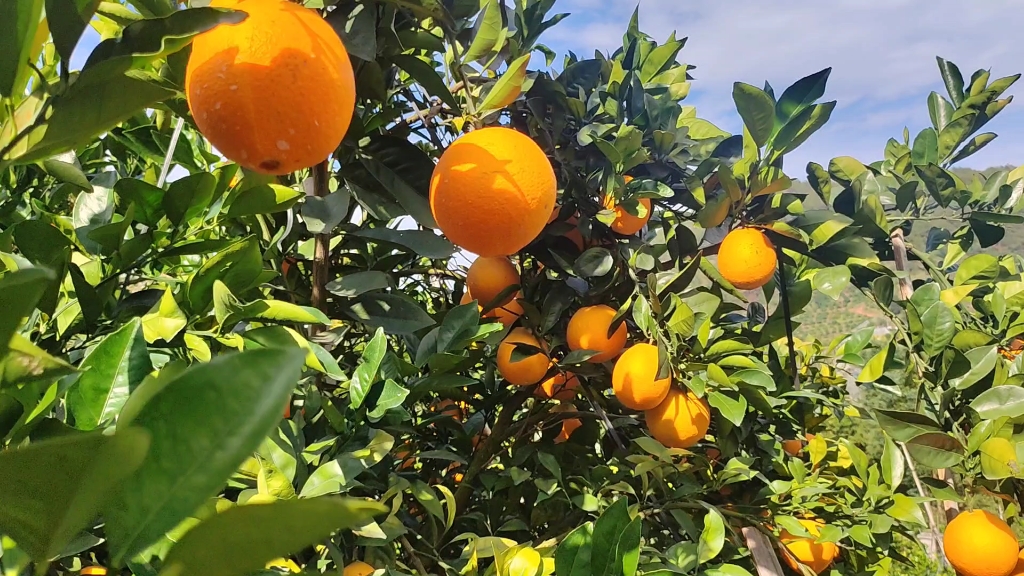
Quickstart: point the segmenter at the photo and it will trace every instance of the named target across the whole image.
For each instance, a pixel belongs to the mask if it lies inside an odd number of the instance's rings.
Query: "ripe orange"
[[[544,353],[535,353],[517,361],[512,361],[512,353],[516,344],[526,344],[545,351],[547,347],[525,328],[514,328],[506,337],[499,346],[497,354],[497,366],[499,371],[506,380],[515,385],[525,386],[536,384],[542,380],[546,374],[551,363],[550,358]]]
[[[961,576],[1006,576],[1013,571],[1018,562],[1020,550],[1015,534],[1003,520],[987,511],[977,510],[961,513],[947,525],[942,539],[946,558]]]
[[[466,285],[468,292],[473,294],[482,306],[492,305],[496,306],[505,304],[511,301],[516,294],[510,293],[499,302],[495,301],[508,287],[520,284],[520,275],[511,261],[505,257],[478,257],[468,269],[466,280]]]
[[[506,328],[512,325],[524,312],[522,306],[517,299],[522,295],[518,292],[514,298],[507,303],[482,314],[482,318],[488,320],[495,320],[503,324]],[[463,296],[459,304],[466,304],[474,300],[474,297],[467,291]],[[483,313],[483,306],[478,304],[478,309]]]
[[[543,150],[527,136],[512,129],[501,127],[489,127],[466,133],[449,146],[436,166],[430,184],[430,205],[438,226],[453,243],[480,256],[501,256],[516,253],[536,238],[543,229],[555,205],[557,184],[553,168]]]
[[[437,412],[441,414],[452,418],[457,421],[462,422],[463,420],[463,412],[461,408],[457,403],[450,399],[441,399],[434,404],[431,408],[432,412]]]
[[[559,434],[554,441],[557,444],[563,443],[568,441],[573,433],[580,427],[582,426],[582,422],[576,418],[567,419],[562,421],[562,428]]]
[[[616,310],[604,305],[597,305],[582,308],[575,313],[568,324],[566,337],[568,346],[572,350],[590,350],[599,351],[598,355],[590,358],[589,363],[600,363],[610,360],[618,355],[625,345],[628,333],[625,324],[621,323],[609,337],[609,330],[616,315]]]
[[[346,566],[343,571],[343,576],[368,576],[374,573],[376,569],[363,561],[354,561]]]
[[[1011,572],[1010,576],[1024,576],[1024,550],[1018,556],[1017,563],[1015,567]]]
[[[685,392],[672,387],[664,401],[654,408],[646,411],[645,419],[652,436],[667,447],[684,449],[694,446],[706,435],[710,422],[710,408],[707,403],[690,392]]]
[[[648,222],[652,214],[652,201],[648,198],[643,198],[639,199],[639,203],[642,207],[638,210],[644,215],[640,216],[633,215],[620,205],[615,205],[613,200],[610,196],[605,204],[605,208],[614,210],[615,218],[610,227],[617,233],[625,235],[633,235],[640,231]]]
[[[718,270],[727,281],[739,290],[753,290],[764,286],[774,275],[777,263],[777,256],[773,245],[761,231],[755,228],[739,228],[728,233],[718,250]]]
[[[185,86],[189,108],[200,131],[224,156],[245,167],[258,172],[281,175],[312,166],[326,159],[338,146],[349,128],[355,104],[355,81],[348,54],[336,32],[315,11],[285,0],[242,0],[229,6],[247,13],[249,17],[237,24],[219,26],[194,38],[185,77]]]
[[[658,347],[644,342],[633,346],[625,351],[615,364],[612,375],[613,390],[617,399],[626,407],[635,410],[650,410],[662,403],[669,394],[671,386],[671,378],[656,379],[658,371]]]
[[[107,571],[104,567],[100,566],[89,566],[82,569],[79,574],[83,576],[107,576]]]
[[[837,545],[829,542],[823,543],[814,542],[820,534],[820,529],[824,524],[819,520],[799,519],[799,523],[815,538],[797,537],[785,531],[780,534],[780,540],[793,555],[803,564],[811,568],[817,575],[829,567],[839,554],[839,549]],[[800,573],[799,566],[789,555],[783,555],[785,561],[795,572]]]
[[[782,443],[783,450],[789,455],[794,457],[799,456],[803,449],[803,442],[798,439],[790,439],[788,440],[784,440]]]
[[[578,377],[572,373],[558,373],[542,381],[536,391],[536,395],[545,398],[563,401],[572,399],[576,396],[578,388],[580,384]]]

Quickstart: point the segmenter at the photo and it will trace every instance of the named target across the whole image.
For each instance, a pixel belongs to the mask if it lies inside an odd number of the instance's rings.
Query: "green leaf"
[[[351,498],[323,497],[314,499],[284,500],[267,504],[236,506],[207,519],[189,531],[171,550],[163,564],[165,572],[179,576],[242,576],[259,572],[273,559],[289,556],[326,539],[336,531],[357,528],[371,521],[373,516],[386,512],[387,508],[375,502]]]
[[[607,275],[614,268],[614,259],[611,253],[608,249],[599,247],[594,247],[586,250],[578,257],[573,265],[573,270],[582,277],[599,277]]]
[[[939,132],[938,141],[938,158],[944,161],[964,140],[970,133],[975,123],[976,115],[971,114],[964,116],[956,117],[945,127]]]
[[[172,224],[176,226],[184,222],[188,222],[204,213],[212,201],[217,184],[217,180],[212,173],[200,172],[180,179],[170,184],[166,193],[162,198],[162,206]]]
[[[914,524],[921,526],[928,526],[924,514],[920,506],[914,499],[902,494],[893,494],[893,503],[890,507],[886,509],[886,514],[902,522]]]
[[[1014,418],[1024,416],[1024,388],[1008,385],[1003,386],[997,386],[983,392],[974,399],[969,406],[976,411],[982,420],[992,420],[1003,417]]]
[[[347,274],[336,280],[329,282],[326,287],[328,291],[337,296],[348,298],[355,297],[370,291],[386,289],[390,287],[390,278],[385,272],[375,271],[371,270]]]
[[[422,227],[433,229],[437,228],[429,203],[429,176],[418,178],[424,170],[433,170],[433,163],[422,150],[410,142],[392,137],[382,137],[370,143],[382,142],[380,150],[374,148],[373,155],[361,158],[361,164],[372,178],[385,192],[390,194]]]
[[[50,355],[33,344],[27,339],[16,333],[9,341],[9,347],[7,355],[0,362],[0,387],[8,387],[26,384],[33,382],[53,381],[66,375],[76,372],[75,368],[64,361]]]
[[[303,192],[292,188],[275,184],[267,184],[246,189],[240,193],[232,200],[227,212],[228,216],[234,218],[258,214],[268,214],[286,211],[296,203],[303,196]]]
[[[337,458],[322,465],[314,471],[303,485],[300,494],[300,498],[310,498],[327,494],[345,492],[355,485],[355,479],[359,474],[380,462],[394,447],[394,437],[382,430],[369,429],[373,434],[365,448],[349,453],[343,453]],[[425,458],[428,453],[420,453],[419,458]]]
[[[93,141],[95,137],[145,109],[172,96],[174,92],[156,83],[155,79],[144,79],[138,75],[113,74],[104,67],[95,67],[83,71],[74,83],[59,97],[54,100],[52,111],[41,138],[34,133],[32,139],[40,138],[24,155],[14,158],[18,163],[26,163],[50,157],[62,152],[83,146]]]
[[[248,237],[226,247],[204,263],[186,283],[186,292],[188,301],[194,311],[206,311],[212,303],[214,282],[221,280],[233,294],[241,294],[256,281],[262,271],[262,258],[257,237]]]
[[[494,85],[478,108],[478,113],[484,115],[490,112],[503,109],[516,100],[522,91],[522,85],[526,78],[528,64],[533,54],[525,54],[509,64],[507,69]]]
[[[877,381],[885,371],[885,367],[893,348],[891,340],[880,348],[878,352],[870,359],[861,371],[857,378],[857,382],[864,383],[868,383]]]
[[[911,156],[912,161],[915,166],[926,166],[930,164],[938,164],[940,159],[938,151],[938,133],[932,128],[926,128],[917,135],[914,141]]]
[[[142,317],[141,321],[143,333],[146,342],[153,343],[159,340],[170,342],[188,325],[188,319],[178,306],[172,291],[169,287],[164,292],[159,302],[152,307],[147,314]]]
[[[363,323],[372,328],[383,328],[388,334],[410,334],[435,324],[434,320],[413,300],[404,294],[366,293],[348,303],[341,305],[341,311],[349,317]]]
[[[982,346],[970,350],[965,353],[965,356],[970,365],[970,369],[964,375],[949,379],[949,384],[959,390],[964,390],[975,384],[992,372],[996,365],[999,358],[999,352],[998,347],[994,345]]]
[[[952,200],[957,190],[956,181],[953,175],[948,171],[933,163],[923,166],[915,166],[915,170],[920,178],[925,184],[926,188],[932,197],[943,207],[947,207]]]
[[[964,80],[960,71],[956,65],[937,56],[938,66],[951,101],[954,107],[958,107],[963,103],[964,97]]]
[[[705,516],[703,528],[698,543],[698,561],[702,564],[714,559],[718,556],[724,547],[725,539],[725,524],[722,516],[716,509],[710,509]]]
[[[926,433],[912,439],[906,443],[908,449],[916,463],[934,469],[947,468],[958,464],[963,458],[963,446],[955,438],[943,433]]]
[[[697,221],[704,229],[714,228],[722,224],[728,216],[731,208],[731,201],[727,194],[721,194],[710,199],[700,210],[697,215]]]
[[[982,443],[979,448],[981,469],[985,478],[991,480],[999,480],[1013,476],[1021,472],[1016,453],[1016,444],[1005,438],[999,437],[993,437]]]
[[[114,189],[115,194],[129,201],[135,206],[137,219],[148,226],[156,226],[163,215],[162,201],[165,191],[140,179],[130,178],[123,178],[115,184]]]
[[[837,103],[836,100],[811,106],[805,109],[786,123],[777,133],[772,142],[772,146],[777,155],[785,154],[797,148],[812,135],[827,123]]]
[[[193,366],[176,377],[143,406],[132,423],[149,431],[152,437],[150,452],[142,466],[124,485],[118,497],[105,511],[106,532],[114,562],[118,563],[140,551],[176,525],[221,489],[228,478],[276,426],[281,417],[281,409],[295,388],[305,356],[300,349],[267,348],[220,356],[207,363]]]
[[[49,28],[57,52],[66,65],[70,65],[72,53],[82,34],[88,25],[101,1],[99,0],[45,0]]]
[[[816,272],[812,279],[812,288],[820,291],[834,300],[838,300],[841,294],[850,283],[851,275],[849,268],[841,265],[820,270]]]
[[[926,415],[913,412],[906,412],[878,409],[874,409],[874,415],[881,428],[898,442],[906,442],[919,435],[931,432],[941,432],[941,426]]]
[[[23,320],[33,311],[45,292],[54,281],[54,273],[44,268],[29,268],[7,273],[0,277],[0,359],[4,358],[8,349],[8,344]]]
[[[442,259],[450,257],[455,251],[455,247],[446,239],[429,230],[398,230],[383,227],[379,228],[366,228],[354,233],[360,237],[397,245],[407,249],[412,252],[421,256],[432,259]]]
[[[363,351],[359,364],[355,370],[349,385],[350,402],[353,408],[358,409],[362,404],[371,387],[376,382],[379,369],[388,348],[386,336],[383,328],[378,328],[372,338]]]
[[[799,80],[784,91],[775,106],[775,127],[783,126],[818,99],[824,95],[827,81],[831,72],[831,68],[827,68]]]
[[[902,452],[892,440],[886,435],[881,462],[883,479],[894,491],[898,489],[903,480],[905,469],[904,458]]]
[[[928,106],[931,121],[935,130],[940,131],[949,123],[956,109],[941,95],[933,91],[928,98]]]
[[[27,77],[28,71],[26,63],[29,59],[32,42],[40,23],[43,6],[43,0],[6,0],[0,4],[0,97],[12,97],[20,77]]]
[[[135,389],[152,369],[146,343],[143,337],[141,322],[137,317],[104,338],[83,361],[80,367],[83,373],[68,393],[67,406],[74,418],[75,427],[82,430],[92,430],[112,423],[127,400],[131,391]]]
[[[992,282],[998,278],[1000,271],[999,261],[994,255],[988,254],[977,254],[964,260],[958,268],[954,280],[954,286],[960,286],[970,284],[979,284]]]
[[[149,442],[149,434],[137,429],[120,429],[115,435],[87,434],[71,435],[31,444],[25,447],[0,452],[0,531],[14,538],[20,547],[37,562],[44,564],[55,556],[81,531],[91,525],[109,496],[124,479],[139,467],[145,457]]]
[[[933,303],[921,316],[920,320],[922,327],[922,351],[929,357],[934,357],[942,353],[951,342],[957,331],[956,319],[950,307],[941,301]]]
[[[454,110],[460,110],[461,106],[451,93],[444,80],[433,65],[416,56],[403,54],[397,54],[391,57],[392,62],[404,71],[424,88],[428,94],[438,98]]]
[[[300,210],[303,219],[309,232],[315,234],[330,234],[348,215],[351,196],[347,189],[341,189],[324,197],[309,196],[305,199]]]
[[[409,394],[409,390],[391,379],[387,379],[385,383],[380,395],[373,410],[368,412],[369,417],[376,420],[382,418],[388,410],[401,406]]]
[[[707,400],[709,404],[715,408],[728,420],[737,426],[742,425],[747,409],[748,405],[744,396],[738,394],[735,398],[718,391],[713,391],[708,394]]]
[[[503,3],[493,0],[482,0],[482,10],[474,27],[474,35],[469,47],[463,55],[462,64],[467,64],[472,61],[484,58],[501,49],[500,43],[503,38],[505,29],[502,22]]]
[[[593,576],[594,572],[591,569],[591,557],[593,550],[593,525],[588,523],[578,527],[567,535],[559,545],[555,553],[555,571],[558,576]]]

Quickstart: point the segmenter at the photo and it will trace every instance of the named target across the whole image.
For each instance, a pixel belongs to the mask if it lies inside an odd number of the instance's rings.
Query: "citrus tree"
[[[860,331],[826,343],[798,341],[792,334],[815,291],[836,299],[850,283],[865,289],[906,277],[883,264],[892,227],[853,225],[839,194],[828,210],[809,212],[783,169],[783,158],[827,122],[836,102],[823,102],[829,70],[814,73],[781,92],[737,82],[732,95],[745,129],[730,136],[685,105],[693,67],[678,62],[684,39],[656,42],[639,30],[635,14],[617,51],[558,58],[539,41],[543,32],[563,19],[550,0],[503,2],[400,0],[294,4],[281,0],[238,0],[185,8],[165,0],[119,2],[11,0],[0,7],[0,342],[0,552],[4,573],[244,574],[270,572],[369,574],[757,574],[889,572],[902,557],[895,544],[925,528],[928,494],[904,489],[904,460],[892,449],[875,463],[855,443],[823,434],[827,421],[860,414],[847,400],[847,369],[863,365],[860,380],[884,385],[893,366],[913,365],[923,394],[960,416],[911,437],[886,430],[926,464],[947,468],[936,433],[954,442],[972,399],[943,395],[948,369],[935,373],[932,335],[907,308],[902,353]],[[967,97],[935,112],[945,121],[904,161],[863,170],[933,187],[955,145],[943,132]],[[966,229],[1013,221],[1013,181],[1007,173],[992,199],[979,192]],[[973,284],[947,311],[976,293],[965,322],[992,323],[980,314],[991,283],[1015,273],[1007,262],[955,285]],[[945,341],[951,364],[1014,336],[1004,287],[1000,334],[967,349]],[[811,170],[819,193],[848,183],[858,206],[883,206],[842,174]],[[88,25],[104,37],[80,70],[71,70],[71,55]],[[987,437],[1005,437],[1012,414],[988,414]],[[995,95],[977,110],[988,110],[1006,87],[985,77],[978,93]],[[976,113],[958,143],[983,124]]]

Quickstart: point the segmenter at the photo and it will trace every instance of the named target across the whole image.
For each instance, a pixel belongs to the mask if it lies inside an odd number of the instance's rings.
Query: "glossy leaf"
[[[68,393],[67,401],[68,409],[74,417],[75,427],[82,430],[92,430],[113,422],[131,393],[152,370],[150,359],[140,320],[134,319],[104,338],[86,357],[79,368],[84,372]]]
[[[910,440],[906,444],[915,462],[923,466],[935,469],[945,468],[958,464],[963,458],[963,446],[954,438],[944,433],[926,433]]]
[[[342,311],[352,319],[363,323],[372,328],[383,328],[388,334],[409,334],[434,325],[435,321],[412,299],[402,294],[367,293],[342,306]]]
[[[446,239],[429,230],[397,230],[389,228],[367,228],[355,233],[360,237],[398,245],[426,258],[439,259],[450,257],[455,252],[455,247]]]
[[[971,408],[978,413],[979,417],[985,420],[991,420],[1003,417],[1014,418],[1024,416],[1024,388],[1016,386],[996,386],[982,393],[971,402]]]
[[[559,545],[555,553],[555,568],[557,576],[594,576],[591,566],[591,558],[594,550],[593,537],[593,525],[588,523],[577,528],[568,534]]]
[[[19,75],[27,76],[28,70],[24,63],[28,60],[31,43],[39,26],[44,0],[9,0],[0,4],[0,96],[9,97],[13,95]]]
[[[522,86],[526,78],[528,64],[531,58],[531,54],[525,54],[509,64],[507,69],[494,85],[481,104],[478,109],[481,114],[485,114],[489,112],[502,109],[508,106],[517,99],[522,90]]]
[[[733,99],[737,109],[747,129],[758,146],[763,146],[768,140],[774,129],[775,104],[770,96],[759,88],[738,81],[733,88]]]
[[[9,341],[24,319],[33,311],[47,289],[54,281],[54,274],[45,268],[29,268],[24,270],[9,272],[0,277],[0,360],[6,355]]]
[[[152,438],[149,454],[140,469],[126,481],[118,498],[106,510],[106,531],[115,562],[140,551],[176,525],[220,489],[230,475],[275,427],[280,419],[280,411],[295,387],[305,355],[297,349],[268,348],[221,356],[186,370],[171,381],[144,405],[132,423],[149,431]]]

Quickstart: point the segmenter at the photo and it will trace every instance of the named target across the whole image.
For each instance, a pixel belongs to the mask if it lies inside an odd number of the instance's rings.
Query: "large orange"
[[[346,566],[343,571],[343,576],[368,576],[374,573],[376,569],[365,562],[359,561],[354,561]]]
[[[543,229],[555,205],[557,184],[553,168],[544,151],[526,135],[505,127],[490,127],[473,131],[460,137],[448,147],[435,168],[430,185],[430,205],[438,226],[453,243],[480,256],[498,256],[516,253],[536,238]]]
[[[349,57],[336,32],[315,11],[286,0],[243,0],[219,4],[248,13],[247,19],[237,24],[219,26],[194,38],[185,77],[185,86],[189,108],[200,131],[224,156],[249,169],[270,174],[285,174],[314,165],[326,159],[338,146],[348,130],[355,104],[355,81]]]
[[[777,262],[777,257],[774,246],[762,232],[755,228],[739,228],[728,233],[720,246],[717,258],[719,271],[726,280],[739,290],[755,290],[765,285],[775,273]]]
[[[536,395],[544,398],[564,401],[573,399],[577,395],[577,390],[580,384],[578,377],[572,373],[562,373],[560,372],[542,381],[536,391]]]
[[[817,543],[816,539],[820,534],[821,527],[825,524],[817,520],[800,519],[799,522],[813,538],[798,537],[784,531],[780,535],[780,540],[792,554],[803,564],[811,568],[818,575],[829,567],[839,554],[839,549],[837,545],[831,542]],[[788,555],[783,555],[785,561],[795,572],[800,573],[799,565]]]
[[[498,257],[479,257],[471,265],[467,272],[466,283],[467,290],[484,306],[490,305],[497,306],[510,302],[514,298],[514,293],[508,293],[499,303],[495,300],[510,287],[520,284],[520,276],[514,265],[507,257],[500,256]]]
[[[478,308],[482,315],[481,317],[486,320],[495,320],[503,324],[506,328],[510,326],[523,315],[524,311],[523,306],[517,301],[521,294],[517,293],[512,300],[483,314],[483,306],[478,303]],[[466,304],[475,300],[470,292],[466,290],[459,304]]]
[[[547,350],[546,346],[535,337],[531,332],[524,328],[514,328],[505,338],[499,346],[497,354],[497,366],[500,373],[506,380],[515,385],[526,386],[536,384],[544,378],[551,364],[550,358],[544,353],[534,353],[518,361],[512,361],[512,353],[515,348],[515,344],[526,344],[542,350]]]
[[[999,517],[984,510],[976,510],[961,513],[948,524],[943,535],[943,544],[946,557],[959,574],[963,576],[1008,576],[1016,567],[1020,551],[1017,539],[1011,528]]]
[[[613,390],[618,400],[626,407],[635,410],[647,410],[655,408],[665,400],[671,388],[671,377],[657,379],[659,364],[658,347],[644,342],[628,348],[616,362],[612,374]]]
[[[695,445],[706,435],[710,422],[710,409],[707,403],[690,392],[685,392],[671,387],[664,401],[654,408],[646,411],[645,419],[652,436],[668,448],[689,448]]]
[[[590,358],[588,362],[599,363],[610,360],[618,355],[625,346],[628,333],[625,323],[621,323],[609,337],[609,330],[616,316],[616,311],[604,304],[582,308],[575,313],[568,324],[566,338],[570,350],[593,350],[600,353]]]
[[[632,214],[624,208],[621,204],[616,205],[610,197],[604,208],[613,210],[615,218],[610,227],[617,233],[625,235],[633,235],[640,231],[648,222],[652,214],[652,201],[648,198],[642,198],[638,200],[640,207],[638,211],[642,213],[642,216]]]

